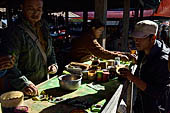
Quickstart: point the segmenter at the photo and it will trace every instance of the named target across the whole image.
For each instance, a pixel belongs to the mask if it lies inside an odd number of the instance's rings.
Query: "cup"
[[[84,80],[88,79],[88,72],[89,71],[85,70],[83,72],[82,70],[83,78]]]
[[[131,55],[132,54],[136,54],[137,50],[131,49],[133,50],[130,50]]]
[[[115,57],[115,63],[114,61],[115,65],[120,65],[120,57]]]
[[[114,66],[114,60],[107,60],[107,66]]]
[[[92,70],[91,70],[89,71],[88,72],[88,80],[95,81],[96,79],[96,72]]]
[[[101,61],[99,65],[101,68],[102,69],[107,69],[107,62],[105,61]]]

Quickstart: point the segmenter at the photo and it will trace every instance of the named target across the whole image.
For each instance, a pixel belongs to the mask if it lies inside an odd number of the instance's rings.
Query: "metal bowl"
[[[61,88],[68,90],[75,90],[79,88],[81,84],[82,76],[83,75],[71,74],[67,74],[59,76],[59,83]]]

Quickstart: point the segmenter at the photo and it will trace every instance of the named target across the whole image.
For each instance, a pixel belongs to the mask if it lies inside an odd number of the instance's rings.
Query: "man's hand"
[[[0,56],[0,70],[7,69],[9,69],[13,67],[14,66],[15,58],[14,56],[9,55],[7,56]]]
[[[133,75],[129,70],[125,68],[121,68],[120,70],[119,68],[120,76],[121,76],[128,79],[128,80],[133,82],[137,87],[143,91],[146,89],[147,85],[148,84],[139,78]]]
[[[130,70],[126,68],[121,68],[117,71],[119,71],[121,77],[127,78],[129,81],[129,77],[133,76]]]
[[[57,67],[54,65],[52,65],[48,67],[48,73],[51,74],[55,74],[57,71]]]
[[[23,89],[24,94],[27,95],[34,96],[38,95],[38,90],[34,84],[29,84],[28,86]]]

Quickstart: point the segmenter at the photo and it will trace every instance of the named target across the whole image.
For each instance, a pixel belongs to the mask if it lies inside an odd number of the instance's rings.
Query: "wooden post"
[[[141,7],[140,12],[140,19],[143,19],[143,14],[144,10],[143,7]]]
[[[65,11],[65,18],[66,26],[68,26],[69,13],[68,11]]]
[[[84,10],[83,13],[83,30],[86,30],[87,28],[88,15],[88,11],[86,10]]]
[[[95,0],[95,19],[98,19],[105,24],[106,24],[107,18],[107,0]],[[106,36],[106,27],[103,33],[102,38],[99,39],[99,43],[105,48]]]
[[[8,27],[11,23],[12,21],[12,17],[11,10],[7,5],[6,9],[7,21],[7,25]]]
[[[135,13],[134,22],[132,23],[136,23],[138,20],[139,15],[138,17],[139,14],[139,6],[138,4],[135,8]]]
[[[123,20],[123,33],[121,39],[121,50],[123,51],[127,51],[128,47],[128,37],[129,23],[129,18],[130,4],[130,0],[124,0],[124,5]]]
[[[69,17],[69,13],[66,9],[65,14],[65,20],[66,32],[66,36],[68,36],[68,23]]]

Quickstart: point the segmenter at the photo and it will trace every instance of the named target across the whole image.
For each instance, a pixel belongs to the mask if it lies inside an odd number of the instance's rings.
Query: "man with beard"
[[[43,6],[43,1],[41,0],[22,0],[21,6],[22,12],[23,10],[22,15],[20,19],[14,23],[14,26],[10,26],[7,31],[8,37],[8,41],[9,41],[8,45],[10,45],[9,50],[11,52],[15,54],[16,58],[15,67],[11,69],[7,72],[8,88],[9,86],[8,90],[19,90],[23,91],[26,95],[32,95],[30,96],[37,95],[38,91],[35,85],[36,85],[47,79],[47,74],[55,74],[57,71],[57,67],[56,60],[52,44],[52,40],[49,34],[47,23],[42,19],[41,18],[43,11],[42,12]]]

